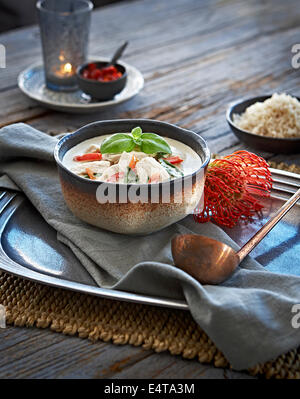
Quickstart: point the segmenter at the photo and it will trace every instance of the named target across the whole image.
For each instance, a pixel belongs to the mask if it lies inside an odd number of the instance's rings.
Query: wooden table
[[[90,115],[68,115],[41,108],[22,94],[17,87],[16,79],[19,73],[33,62],[41,60],[41,49],[37,26],[13,31],[0,36],[0,42],[7,47],[7,68],[0,70],[0,127],[15,122],[25,122],[52,135],[72,131],[86,123],[98,120],[120,118],[147,118],[163,120],[189,128],[201,134],[208,142],[212,152],[225,154],[244,147],[230,131],[225,120],[225,111],[228,103],[240,97],[257,95],[279,91],[285,91],[300,96],[300,71],[291,67],[291,46],[299,41],[299,24],[300,10],[297,0],[276,1],[210,0],[138,0],[118,3],[93,12],[90,53],[101,56],[110,56],[115,48],[125,39],[131,41],[124,60],[134,65],[142,71],[146,82],[144,90],[131,101],[103,112]],[[222,370],[182,359],[165,353],[159,354],[128,346],[116,346],[101,342],[94,344],[75,337],[71,338],[45,330],[18,328],[8,328],[0,331],[0,377],[32,377],[79,378],[83,377],[140,378],[244,378],[245,374]],[[284,156],[262,153],[266,158],[289,163],[300,163],[299,155]]]

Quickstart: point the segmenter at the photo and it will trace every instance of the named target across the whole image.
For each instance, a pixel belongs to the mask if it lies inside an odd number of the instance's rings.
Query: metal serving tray
[[[49,226],[25,197],[20,193],[5,191],[0,192],[0,269],[9,273],[44,284],[107,298],[180,309],[188,309],[187,302],[158,297],[140,295],[128,292],[99,288],[67,246],[57,241],[56,231]],[[286,216],[252,252],[252,256],[270,271],[287,274],[300,275],[300,203],[298,202]],[[232,229],[224,229],[230,237],[241,246],[252,236],[281,205],[290,196],[295,192],[300,185],[300,175],[278,170],[272,169],[274,183],[271,197],[263,202],[265,206],[262,216],[250,224],[237,226]]]

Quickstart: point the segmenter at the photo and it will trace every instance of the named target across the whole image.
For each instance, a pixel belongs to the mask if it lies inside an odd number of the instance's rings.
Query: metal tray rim
[[[55,287],[97,296],[109,299],[138,303],[155,306],[165,307],[185,310],[189,309],[188,304],[183,300],[178,300],[151,296],[104,288],[78,283],[36,272],[25,267],[15,262],[7,256],[1,245],[0,246],[0,270],[35,282],[44,284]],[[282,178],[290,178],[295,179],[300,182],[300,175],[290,172],[274,169],[271,168],[272,175],[278,175]],[[8,221],[18,206],[23,200],[14,196],[9,202],[15,203],[10,206],[10,210],[6,222]],[[272,193],[272,197],[277,198],[284,199],[284,196]],[[5,226],[5,222],[1,227],[0,232],[0,237]]]
[[[0,242],[0,270],[25,279],[55,287],[92,295],[99,296],[104,298],[150,305],[187,310],[188,306],[186,302],[182,300],[163,298],[117,290],[103,288],[64,279],[37,272],[29,269],[24,266],[19,264],[7,256]],[[7,216],[0,228],[0,238],[3,231],[10,218],[24,200],[24,199],[14,194],[6,201],[1,210],[9,207]]]

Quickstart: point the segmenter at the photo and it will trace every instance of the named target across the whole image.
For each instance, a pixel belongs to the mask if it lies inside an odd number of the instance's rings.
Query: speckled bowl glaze
[[[80,219],[95,226],[117,233],[135,235],[149,234],[162,229],[180,220],[192,212],[198,205],[203,193],[206,171],[210,158],[210,152],[205,141],[196,133],[164,122],[142,119],[132,119],[128,120],[116,120],[95,122],[81,128],[75,132],[64,137],[57,143],[54,154],[58,169],[63,195],[69,209]],[[180,141],[193,149],[200,157],[199,168],[193,173],[171,181],[153,184],[134,184],[104,183],[86,179],[75,174],[65,167],[62,161],[66,152],[76,145],[88,139],[98,136],[120,132],[130,132],[135,126],[140,126],[142,130],[151,132]],[[141,190],[147,190],[149,202],[119,202],[120,192],[129,191],[131,186]],[[108,202],[100,204],[97,199],[97,190],[103,184],[116,190],[117,199],[115,203]],[[151,202],[151,190],[157,190],[159,199],[156,203]],[[167,203],[163,198],[164,191],[167,187],[170,193],[170,199]]]

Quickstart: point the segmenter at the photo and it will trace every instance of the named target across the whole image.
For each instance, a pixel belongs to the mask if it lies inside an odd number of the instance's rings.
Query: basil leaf
[[[132,151],[135,146],[135,144],[132,136],[122,133],[116,133],[102,142],[100,149],[101,153],[105,154],[106,153],[122,153],[123,151],[128,152]]]
[[[163,166],[170,175],[171,176],[176,178],[181,177],[184,175],[182,171],[174,165],[173,165],[167,161],[162,158],[160,159],[159,160],[160,164]]]
[[[135,127],[137,128],[132,129],[131,133],[134,141],[136,145],[140,147],[141,145],[142,140],[141,142],[142,129],[139,127]]]
[[[169,154],[171,153],[171,149],[167,142],[166,143],[165,139],[158,135],[154,133],[144,133],[140,136],[142,141],[140,147],[141,147],[141,151],[148,154],[154,154],[160,152],[160,153]]]
[[[139,127],[135,127],[137,128],[132,129],[131,133],[134,139],[139,139],[141,137],[142,133],[142,129]]]

